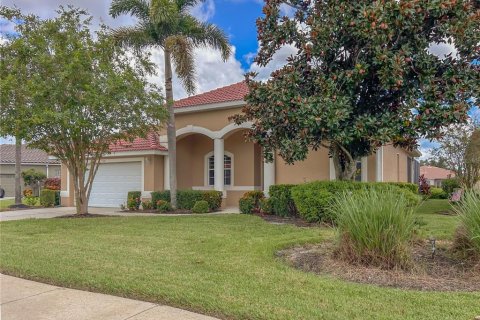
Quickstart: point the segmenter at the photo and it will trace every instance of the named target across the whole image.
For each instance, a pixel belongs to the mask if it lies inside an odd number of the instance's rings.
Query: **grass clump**
[[[454,242],[454,248],[467,252],[480,257],[480,194],[474,191],[466,191],[462,201],[458,205],[454,206],[454,210],[459,216],[461,224],[456,233]]]
[[[350,194],[344,193],[335,199],[331,209],[336,218],[339,242],[337,252],[341,259],[345,259],[352,263],[358,263],[386,268],[408,268],[410,264],[410,244],[413,234],[415,221],[414,216],[414,209],[409,204],[408,198],[391,190],[379,190],[370,189],[363,192]]]

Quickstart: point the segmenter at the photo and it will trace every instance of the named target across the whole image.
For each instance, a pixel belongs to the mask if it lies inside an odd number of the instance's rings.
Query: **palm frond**
[[[182,83],[188,94],[194,94],[196,89],[195,80],[194,49],[194,47],[189,39],[183,36],[171,36],[166,39],[165,43],[165,47],[171,52],[171,56],[175,67],[175,72],[182,82]]]
[[[149,17],[149,2],[145,0],[112,0],[110,7],[109,14],[114,18],[115,18],[123,14],[129,14],[138,18],[142,20],[147,20]]]
[[[176,0],[177,5],[179,9],[179,11],[185,14],[189,13],[189,10],[193,7],[199,3],[202,3],[206,1],[204,0]]]
[[[179,12],[178,6],[175,1],[167,0],[152,0],[151,5],[149,11],[150,19],[156,24],[162,24],[171,25],[177,23]]]
[[[191,39],[192,43],[194,47],[210,47],[221,52],[222,58],[226,61],[230,57],[231,53],[231,48],[229,43],[228,38],[224,31],[215,25],[208,23],[203,23],[191,16],[183,16],[181,23],[181,29],[185,30],[185,36]]]
[[[151,46],[160,46],[160,43],[155,42],[155,39],[149,33],[148,26],[144,24],[140,23],[136,25],[128,27],[120,27],[112,31],[112,35],[114,39],[117,43],[122,45],[131,47],[137,50],[145,48]]]

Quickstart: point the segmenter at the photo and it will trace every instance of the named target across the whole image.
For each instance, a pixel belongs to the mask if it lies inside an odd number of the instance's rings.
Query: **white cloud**
[[[432,54],[436,56],[441,59],[444,59],[447,55],[451,53],[453,57],[455,57],[457,53],[457,51],[453,43],[443,42],[441,43],[433,43],[429,46],[428,51]]]
[[[285,45],[278,50],[273,56],[271,61],[264,67],[259,66],[257,63],[254,63],[250,66],[249,71],[256,72],[258,73],[257,79],[261,80],[265,80],[269,78],[271,73],[275,70],[279,69],[286,64],[288,56],[294,55],[299,51],[292,45]],[[252,53],[245,55],[251,57]]]
[[[220,87],[244,80],[244,72],[239,61],[234,58],[235,51],[235,47],[232,47],[232,56],[224,63],[219,52],[214,50],[203,48],[196,49],[194,54],[195,58],[197,87],[197,93],[208,91]],[[157,75],[149,80],[164,88],[164,58],[163,51],[156,49],[152,51],[152,60],[159,66]],[[188,96],[178,77],[175,74],[173,80],[174,94],[174,98],[179,99]]]
[[[192,15],[199,19],[201,21],[207,21],[214,16],[215,12],[215,4],[213,0],[205,0],[207,1],[197,3],[197,5],[193,7],[190,11]]]

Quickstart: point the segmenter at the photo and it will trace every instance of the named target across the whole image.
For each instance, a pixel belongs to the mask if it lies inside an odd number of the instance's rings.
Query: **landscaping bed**
[[[281,257],[289,265],[307,272],[313,272],[320,275],[329,275],[343,280],[389,287],[430,291],[480,291],[480,261],[456,258],[448,249],[451,245],[450,241],[437,242],[436,255],[432,259],[432,252],[429,240],[419,242],[414,245],[411,256],[412,264],[410,270],[394,269],[389,270],[371,266],[366,266],[357,264],[353,265],[341,259],[336,256],[334,243],[329,241],[314,245],[299,246],[277,252],[277,256]]]

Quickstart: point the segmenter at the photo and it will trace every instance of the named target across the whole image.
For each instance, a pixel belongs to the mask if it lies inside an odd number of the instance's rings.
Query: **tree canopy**
[[[0,17],[16,22],[16,35],[1,44],[2,58],[1,77],[7,85],[2,88],[1,114],[3,122],[18,121],[20,115],[25,134],[25,139],[29,145],[43,150],[59,159],[66,165],[73,176],[77,209],[77,213],[86,213],[92,184],[101,157],[109,152],[109,145],[119,140],[130,140],[147,135],[150,131],[159,129],[166,114],[161,96],[157,87],[147,82],[147,76],[153,73],[154,69],[146,53],[126,51],[113,40],[107,27],[102,25],[94,34],[90,31],[92,18],[80,9],[60,7],[55,18],[43,20],[33,15],[24,15],[19,10],[1,7]],[[28,79],[20,84],[15,76],[15,65],[22,65],[28,74]],[[10,99],[20,88],[22,93],[26,93],[26,102]]]
[[[266,158],[271,160],[275,151],[288,163],[305,159],[310,150],[326,146],[333,158],[338,179],[351,179],[355,171],[355,159],[373,153],[379,146],[390,143],[409,149],[415,148],[419,138],[438,138],[441,134],[441,128],[452,123],[466,122],[470,98],[479,96],[479,64],[474,62],[480,55],[480,6],[477,0],[429,1],[409,0],[363,1],[329,0],[325,1],[295,0],[287,1],[273,0],[266,3],[263,9],[264,16],[257,21],[260,49],[255,61],[261,66],[266,66],[276,52],[286,44],[297,48],[297,54],[289,57],[285,66],[273,72],[267,81],[257,81],[254,74],[248,74],[247,81],[250,91],[246,98],[247,104],[243,109],[243,113],[235,117],[236,124],[251,120],[254,124],[249,137],[263,146]],[[435,45],[451,46],[455,51],[444,56],[435,53]],[[289,17],[281,15],[281,5],[291,6],[296,13]]]

